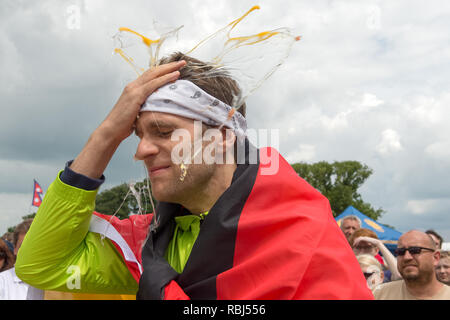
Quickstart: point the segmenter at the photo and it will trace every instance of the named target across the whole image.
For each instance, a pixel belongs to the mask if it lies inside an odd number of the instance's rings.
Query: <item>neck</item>
[[[226,164],[222,165],[218,165],[217,169],[207,183],[206,183],[199,189],[191,193],[189,198],[183,200],[180,204],[193,214],[198,215],[210,210],[225,191],[230,187],[234,172],[237,168],[237,164]]]
[[[438,281],[435,277],[434,274],[432,278],[431,276],[431,281],[426,281],[425,283],[421,281],[409,281],[405,280],[405,283],[408,290],[412,295],[418,298],[428,298],[433,296],[438,293],[441,289],[443,284]]]

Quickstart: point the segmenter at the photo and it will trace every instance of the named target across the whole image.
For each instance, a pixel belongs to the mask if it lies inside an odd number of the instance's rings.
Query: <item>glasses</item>
[[[436,250],[429,248],[415,246],[407,248],[399,248],[395,249],[395,253],[397,256],[401,256],[405,255],[406,251],[407,251],[412,255],[416,254],[420,254],[422,250],[428,250],[433,252]]]
[[[369,272],[365,272],[363,273],[365,278],[366,279],[367,279],[375,273],[376,272],[367,273]]]

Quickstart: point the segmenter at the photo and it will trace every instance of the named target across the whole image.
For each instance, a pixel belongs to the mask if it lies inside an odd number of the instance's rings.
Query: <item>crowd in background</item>
[[[31,226],[33,219],[26,219],[15,227],[14,232],[9,232],[3,235],[3,236],[0,240],[0,300],[42,300],[44,296],[44,292],[27,284],[17,277],[14,266],[15,264],[16,256],[26,234]]]
[[[377,236],[372,230],[361,228],[361,222],[358,217],[350,215],[343,218],[340,226],[354,253],[369,287],[373,292],[375,299],[403,300],[420,299],[441,299],[450,300],[450,252],[441,250],[443,238],[433,230],[423,232],[412,230],[403,234],[398,241],[397,247],[393,254]],[[44,298],[44,291],[32,287],[25,283],[17,277],[14,270],[15,258],[26,233],[30,227],[33,219],[27,219],[15,227],[14,232],[5,233],[0,240],[0,300],[20,300],[25,299],[38,300]]]
[[[394,254],[388,249],[372,230],[361,228],[361,220],[356,216],[350,215],[343,218],[340,226],[358,260],[368,286],[373,292],[375,299],[385,300],[410,300],[417,299],[450,300],[450,257],[448,251],[441,250],[443,239],[439,234],[432,230],[424,231],[412,230],[405,233],[399,238]]]

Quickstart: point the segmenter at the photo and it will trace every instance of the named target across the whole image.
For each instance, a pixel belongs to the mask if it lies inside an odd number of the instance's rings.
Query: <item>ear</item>
[[[436,267],[439,262],[440,258],[440,251],[436,250],[433,254],[433,265]]]
[[[227,155],[229,154],[234,155],[234,145],[236,140],[236,136],[232,129],[226,128],[222,128],[221,131],[222,135],[222,139],[218,145],[218,150],[220,150],[223,154]],[[228,161],[225,163],[229,163]]]

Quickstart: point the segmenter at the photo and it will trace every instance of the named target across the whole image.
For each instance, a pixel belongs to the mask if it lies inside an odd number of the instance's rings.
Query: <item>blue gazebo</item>
[[[375,232],[379,238],[392,253],[397,246],[398,240],[402,233],[393,229],[380,224],[374,220],[365,215],[356,209],[352,206],[349,206],[338,216],[335,219],[339,226],[345,216],[352,215],[357,216],[361,220],[362,224],[361,228],[366,228],[371,230]]]

